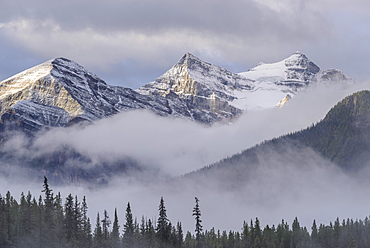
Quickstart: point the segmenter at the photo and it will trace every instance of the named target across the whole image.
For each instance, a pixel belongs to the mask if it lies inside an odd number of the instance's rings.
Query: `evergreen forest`
[[[15,247],[20,248],[27,247],[32,248],[57,247],[110,248],[126,247],[135,248],[261,248],[321,248],[354,247],[361,248],[370,247],[370,219],[358,220],[349,219],[340,221],[338,218],[327,225],[319,224],[314,220],[310,229],[301,225],[296,217],[290,226],[284,219],[276,225],[262,227],[258,218],[241,224],[241,231],[221,231],[214,228],[203,230],[200,201],[196,196],[192,216],[188,217],[194,219],[194,232],[184,231],[180,222],[174,224],[168,219],[164,199],[160,199],[158,210],[158,219],[154,220],[143,217],[138,221],[132,214],[130,203],[127,204],[124,220],[120,223],[116,209],[112,219],[106,210],[96,216],[96,223],[93,228],[87,214],[88,208],[87,202],[84,196],[81,201],[77,196],[68,195],[63,201],[60,193],[54,194],[48,183],[48,179],[44,177],[43,194],[37,200],[29,191],[27,195],[22,193],[19,201],[15,200],[11,193],[7,192],[5,196],[0,196],[0,247],[7,248]]]

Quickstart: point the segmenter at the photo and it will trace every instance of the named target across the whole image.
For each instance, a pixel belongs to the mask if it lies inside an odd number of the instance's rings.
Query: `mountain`
[[[333,163],[346,172],[354,173],[370,165],[370,91],[360,91],[345,98],[331,109],[322,121],[304,130],[267,141],[246,150],[229,158],[226,158],[216,163],[186,175],[184,179],[202,176],[212,177],[226,187],[233,187],[246,183],[256,170],[261,169],[265,169],[273,171],[274,168],[279,166],[285,168],[290,166],[311,169],[313,165],[318,166]]]
[[[39,131],[56,127],[66,127],[80,123],[87,123],[106,118],[125,110],[147,109],[159,115],[184,118],[206,124],[217,122],[229,122],[249,109],[273,107],[280,101],[279,105],[282,106],[292,97],[286,93],[294,94],[308,85],[320,80],[331,83],[338,79],[350,80],[338,70],[321,71],[302,54],[295,54],[279,63],[281,71],[270,69],[277,66],[261,65],[243,74],[237,74],[203,61],[190,54],[186,54],[171,69],[153,82],[142,87],[136,91],[128,88],[110,85],[75,62],[64,58],[56,58],[22,72],[0,83],[0,155],[2,172],[13,174],[17,167],[29,175],[47,175],[65,182],[78,181],[104,181],[112,175],[131,170],[141,169],[139,164],[130,157],[119,161],[113,161],[109,158],[90,158],[69,147],[63,146],[51,152],[38,150],[37,146],[33,146],[33,139]],[[12,141],[21,143],[22,150],[11,149]],[[19,138],[11,131],[20,131],[31,139]]]
[[[262,63],[246,72],[236,74],[218,66],[205,62],[191,54],[187,53],[176,64],[160,77],[137,90],[140,94],[153,95],[158,95],[168,98],[171,96],[176,95],[183,99],[190,108],[196,107],[204,111],[208,111],[209,115],[213,115],[217,119],[230,119],[236,117],[245,111],[260,109],[273,108],[276,106],[283,106],[288,100],[296,95],[300,91],[312,84],[323,81],[351,80],[338,70],[321,71],[319,67],[300,52],[296,52],[288,58],[276,63]]]
[[[316,81],[315,75],[320,72],[320,68],[314,63],[308,59],[306,55],[305,55],[300,52],[297,52],[289,57],[279,62],[275,63],[262,63],[246,72],[240,73],[239,74],[245,77],[256,81],[256,83],[268,82],[272,82],[276,85],[285,86],[289,86],[291,90],[296,90],[301,87],[308,85],[311,81]]]
[[[82,122],[89,122],[111,116],[125,110],[136,109],[149,109],[162,116],[176,116],[208,123],[212,123],[214,119],[207,118],[208,112],[198,110],[197,106],[193,106],[190,111],[186,103],[176,95],[168,95],[167,97],[143,95],[131,89],[118,86],[111,86],[98,77],[75,62],[64,58],[56,58],[22,72],[0,83],[0,130],[22,130],[30,134],[34,133],[44,128],[53,127],[63,127]]]
[[[170,69],[165,73],[154,81],[136,90],[144,95],[160,95],[166,98],[176,95],[186,102],[187,105],[196,119],[204,119],[205,117],[200,115],[201,111],[207,113],[205,122],[214,122],[214,120],[231,119],[236,117],[242,113],[242,110],[230,104],[236,97],[234,94],[235,90],[251,90],[253,87],[250,80],[244,78],[223,68],[203,61],[189,53],[187,53]]]
[[[130,89],[121,87],[109,86],[101,79],[73,61],[63,58],[58,58],[46,62],[18,74],[0,83],[1,125],[2,129],[12,127],[11,129],[15,129],[20,128],[29,133],[37,131],[45,127],[61,127],[66,126],[83,121],[92,121],[110,116],[117,113],[122,110],[148,108],[150,108],[162,115],[168,115],[170,111],[164,104],[160,104],[154,99],[141,95]]]
[[[317,124],[301,132],[287,136],[288,139],[296,140],[318,152],[326,158],[334,162],[346,170],[356,170],[370,164],[370,91],[361,91],[347,97],[331,109],[323,120]]]
[[[0,83],[0,131],[9,130],[21,130],[31,134],[48,127],[63,127],[82,122],[90,122],[111,116],[125,110],[136,109],[149,109],[162,116],[174,116],[209,124],[216,122],[229,122],[247,110],[253,109],[270,108],[283,105],[300,90],[319,80],[325,81],[350,80],[338,70],[333,69],[323,72],[303,54],[297,53],[280,62],[272,64],[262,64],[244,73],[237,74],[215,65],[203,61],[187,52],[170,70],[154,81],[136,90],[118,86],[111,86],[98,77],[75,62],[64,58],[58,58],[51,60],[20,73]]]
[[[335,83],[343,82],[349,84],[354,82],[342,72],[336,69],[331,69],[322,71],[315,63],[309,60],[307,56],[300,52],[296,52],[289,57],[281,61],[274,63],[265,63],[261,62],[260,64],[246,72],[238,73],[242,76],[253,81],[257,93],[250,94],[249,92],[245,92],[245,94],[240,96],[240,106],[244,106],[245,109],[252,105],[256,108],[270,108],[276,106],[281,107],[293,97],[310,85],[320,83],[318,84],[334,82]]]

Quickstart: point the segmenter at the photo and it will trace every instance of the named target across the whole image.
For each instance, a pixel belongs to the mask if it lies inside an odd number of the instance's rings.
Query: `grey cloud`
[[[78,30],[90,28],[102,33],[115,31],[155,33],[170,29],[188,29],[209,32],[219,35],[224,34],[229,34],[246,37],[250,35],[288,35],[293,38],[290,34],[294,33],[296,37],[312,35],[311,25],[317,25],[322,24],[319,14],[312,15],[309,9],[297,7],[294,12],[280,13],[270,9],[253,1],[230,1],[226,4],[223,0],[211,1],[197,1],[193,0],[187,1],[170,1],[166,0],[156,1],[83,1],[67,1],[61,2],[35,1],[19,4],[11,2],[2,4],[2,21],[8,21],[18,19],[43,20],[51,20],[66,30]]]
[[[167,177],[154,177],[146,172],[111,178],[106,188],[88,190],[82,187],[53,187],[54,192],[62,191],[64,198],[70,193],[87,196],[91,218],[93,221],[97,212],[106,209],[111,213],[116,206],[122,221],[127,201],[131,203],[134,215],[139,218],[143,215],[156,219],[158,202],[162,195],[165,199],[168,217],[173,221],[181,220],[185,230],[193,230],[193,219],[191,215],[195,196],[199,197],[204,227],[208,229],[212,227],[223,229],[240,230],[243,222],[259,217],[262,225],[278,224],[283,218],[290,223],[297,215],[303,225],[310,227],[313,219],[327,224],[336,218],[364,218],[367,214],[369,188],[367,177],[369,171],[363,171],[360,177],[349,177],[310,149],[297,152],[293,146],[284,153],[278,154],[272,151],[262,155],[258,167],[247,171],[245,180],[230,190],[235,175],[226,170],[217,180],[209,175],[199,177],[194,181],[183,181],[175,178],[170,185],[164,182]],[[369,84],[357,85],[347,88],[338,82],[330,87],[326,85],[318,85],[299,95],[283,108],[269,111],[251,112],[246,113],[234,125],[207,128],[187,121],[158,117],[146,112],[126,112],[111,118],[100,121],[82,130],[75,127],[56,130],[40,136],[31,151],[27,151],[23,139],[14,139],[6,148],[19,150],[26,154],[52,151],[60,146],[69,145],[85,155],[96,157],[105,156],[116,159],[129,155],[141,162],[146,166],[159,169],[167,175],[176,176],[215,162],[220,159],[238,152],[264,140],[278,136],[294,130],[299,130],[321,119],[331,107],[345,96],[359,89],[369,88]],[[22,187],[7,180],[0,180],[2,188],[10,189],[14,196]],[[36,196],[40,191],[41,182],[39,187],[35,187]],[[29,186],[24,186],[23,191],[29,190]]]

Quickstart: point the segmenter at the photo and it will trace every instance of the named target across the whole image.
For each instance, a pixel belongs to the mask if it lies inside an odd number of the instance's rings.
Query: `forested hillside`
[[[312,148],[320,153],[325,157],[347,170],[352,170],[361,168],[369,164],[370,154],[370,91],[361,91],[347,97],[331,109],[323,120],[317,124],[303,131],[287,136],[286,139],[291,139],[296,140],[307,146]]]
[[[168,219],[164,199],[160,199],[158,210],[158,218],[154,220],[142,216],[140,222],[132,214],[130,203],[127,204],[124,221],[120,224],[116,208],[114,212],[113,223],[109,216],[108,211],[104,210],[102,215],[98,214],[93,228],[87,212],[88,206],[84,196],[81,202],[77,196],[68,195],[63,204],[60,193],[54,194],[45,177],[43,189],[43,195],[36,199],[29,191],[26,195],[22,193],[19,202],[8,191],[4,197],[0,196],[0,247],[78,247],[115,248],[119,247],[142,248],[154,247],[179,248],[223,248],[278,247],[284,248],[297,247],[320,247],[324,248],[339,247],[353,247],[364,248],[370,246],[370,219],[358,220],[349,219],[341,221],[337,218],[328,224],[317,224],[314,219],[312,226],[308,228],[300,225],[298,218],[294,219],[291,226],[284,220],[276,225],[262,227],[258,217],[248,223],[241,220],[241,231],[221,231],[214,228],[203,230],[201,214],[201,207],[200,200],[195,197],[195,204],[193,210],[193,215],[195,230],[193,234],[187,230],[182,230],[181,221],[174,224]]]

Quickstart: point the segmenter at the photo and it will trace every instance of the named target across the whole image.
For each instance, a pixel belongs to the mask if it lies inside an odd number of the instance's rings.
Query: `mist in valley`
[[[50,185],[54,192],[60,191],[64,199],[70,193],[78,195],[80,200],[85,194],[89,207],[90,220],[95,221],[97,212],[101,213],[106,209],[113,220],[114,208],[117,208],[122,227],[126,205],[130,201],[133,214],[140,221],[142,215],[148,218],[157,219],[160,196],[164,198],[168,216],[173,224],[181,220],[184,230],[194,231],[194,219],[192,215],[195,195],[199,198],[204,229],[240,230],[244,220],[249,221],[258,217],[263,225],[277,225],[283,219],[291,224],[296,215],[302,224],[310,228],[313,220],[327,224],[337,218],[363,218],[369,215],[370,191],[369,183],[366,179],[370,172],[366,168],[356,174],[348,175],[313,151],[307,148],[297,148],[288,144],[283,154],[272,150],[259,155],[259,164],[237,165],[233,164],[211,172],[182,176],[253,146],[263,141],[302,129],[321,120],[331,107],[346,96],[358,90],[369,88],[366,84],[343,85],[339,83],[335,85],[314,85],[294,98],[284,108],[245,112],[234,124],[216,124],[211,127],[184,120],[159,117],[147,111],[124,112],[110,118],[98,121],[85,127],[74,127],[55,129],[42,134],[30,144],[27,138],[17,135],[3,146],[2,151],[16,150],[25,156],[36,156],[49,153],[66,146],[71,147],[91,159],[92,163],[70,162],[70,166],[99,166],[99,161],[116,161],[129,157],[137,162],[145,169],[111,177],[106,185],[55,185],[50,181]],[[27,174],[22,173],[23,180],[6,177],[1,179],[2,196],[8,190],[17,198],[21,192],[31,191],[36,198],[41,194],[42,182],[26,181]],[[17,170],[9,165],[3,168],[3,172]]]

